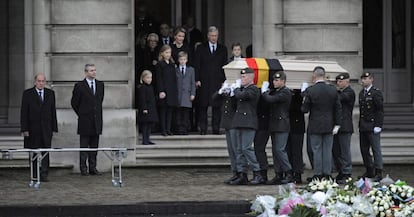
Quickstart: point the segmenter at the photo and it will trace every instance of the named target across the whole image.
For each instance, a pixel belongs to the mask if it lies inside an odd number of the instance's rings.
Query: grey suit
[[[195,75],[194,68],[190,66],[178,66],[176,69],[177,91],[178,93],[178,106],[176,116],[176,121],[178,129],[178,134],[186,134],[190,124],[190,114],[192,106],[192,102],[190,96],[196,96],[195,79]]]
[[[332,167],[332,155],[333,137],[332,132],[334,125],[341,125],[341,104],[335,87],[324,82],[320,81],[306,89],[304,93],[304,101],[301,110],[305,113],[310,112],[307,132],[309,136],[310,145],[313,153],[314,171],[314,175],[319,176],[330,176]]]

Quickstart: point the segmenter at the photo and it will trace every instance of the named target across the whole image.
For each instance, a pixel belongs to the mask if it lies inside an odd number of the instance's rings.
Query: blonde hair
[[[151,75],[152,75],[152,72],[149,70],[145,70],[143,71],[142,71],[140,79],[140,83],[142,84],[145,82],[143,81],[146,76]]]
[[[171,46],[170,46],[166,44],[162,46],[159,51],[159,61],[164,60],[162,56],[162,53],[169,49],[172,53],[172,49]],[[169,60],[170,62],[174,63],[174,61],[172,57],[172,55]]]

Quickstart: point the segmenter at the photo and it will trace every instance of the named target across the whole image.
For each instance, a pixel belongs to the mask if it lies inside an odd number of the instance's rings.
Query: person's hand
[[[190,96],[190,101],[193,101],[195,98],[195,96],[193,95]]]
[[[166,93],[164,92],[160,92],[159,94],[159,98],[162,99],[164,99],[166,97]]]
[[[307,82],[303,82],[301,86],[301,92],[304,92],[309,86]]]
[[[144,114],[148,114],[148,110],[143,110],[142,113]]]
[[[29,131],[24,131],[23,133],[22,131],[22,136],[27,137],[29,137]]]
[[[269,82],[267,81],[263,81],[261,89],[261,93],[263,93],[269,90]]]
[[[235,84],[236,88],[240,88],[241,86],[241,79],[237,79],[235,82],[236,86]]]
[[[332,134],[335,135],[337,134],[340,128],[340,125],[335,125],[333,129]]]
[[[377,134],[381,132],[382,130],[382,128],[378,127],[374,127],[373,131],[375,135],[376,134]]]
[[[201,87],[201,81],[196,81],[195,85],[196,83],[196,87]]]
[[[220,93],[220,95],[224,93],[225,92],[227,91],[225,90],[229,88],[229,84],[227,83],[227,79],[226,82],[225,80],[218,92],[219,95]]]

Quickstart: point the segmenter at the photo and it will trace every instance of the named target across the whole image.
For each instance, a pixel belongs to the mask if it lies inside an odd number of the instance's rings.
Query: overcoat
[[[377,87],[372,86],[364,97],[364,89],[359,94],[360,117],[359,126],[359,132],[372,132],[375,127],[380,127],[382,128],[384,116],[383,103],[383,95],[381,91]]]
[[[354,132],[353,125],[353,110],[355,102],[355,93],[353,89],[349,86],[337,92],[339,93],[339,98],[341,102],[342,108],[342,124],[340,130],[339,128],[339,132],[348,133],[352,133]]]
[[[194,62],[194,66],[196,71],[196,75],[195,77],[196,81],[201,81],[201,87],[198,88],[197,99],[198,97],[198,105],[202,107],[213,106],[220,106],[213,103],[211,95],[216,91],[219,90],[222,84],[226,79],[224,71],[222,67],[227,63],[227,49],[224,45],[218,44],[215,52],[211,54],[209,43],[205,42],[197,47],[195,54]]]
[[[160,92],[162,92],[166,93],[166,98],[158,100],[158,104],[161,106],[165,106],[176,107],[178,106],[178,93],[175,64],[171,62],[169,63],[163,60],[160,60],[155,67],[156,81],[156,96],[158,97]]]
[[[156,99],[154,93],[154,89],[151,85],[145,84],[140,84],[138,90],[138,98],[139,102],[138,109],[138,122],[158,122],[158,116],[156,106]],[[143,113],[144,110],[147,110],[147,113]]]
[[[181,68],[177,67],[176,70],[177,85],[178,97],[178,106],[181,107],[192,108],[192,102],[190,99],[191,95],[195,96],[196,94],[195,79],[195,75],[194,68],[190,66],[186,66],[184,76],[181,71]]]
[[[53,90],[46,88],[43,89],[44,96],[42,102],[37,91],[35,87],[24,90],[22,98],[21,111],[21,132],[29,131],[29,137],[25,137],[24,142],[24,148],[51,148],[51,140],[54,132],[58,132],[56,113],[55,99],[55,95]]]
[[[71,101],[71,105],[78,117],[78,124],[77,133],[80,135],[90,136],[102,134],[102,128],[103,124],[102,115],[102,105],[104,97],[104,82],[95,79],[96,91],[94,95],[86,79],[84,80],[77,82],[74,87]]]
[[[289,132],[290,130],[289,108],[291,103],[291,99],[292,97],[290,89],[285,86],[277,89],[273,89],[269,92],[265,92],[263,95],[264,100],[270,104],[269,119],[268,123],[269,125],[269,132]]]

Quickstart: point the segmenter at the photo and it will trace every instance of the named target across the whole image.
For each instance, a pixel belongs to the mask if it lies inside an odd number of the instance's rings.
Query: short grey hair
[[[321,66],[316,66],[313,71],[314,75],[320,77],[324,77],[325,75],[325,69]]]
[[[154,41],[155,39],[158,43],[159,39],[159,36],[155,33],[150,33],[149,35],[148,33],[147,40],[148,41],[152,39],[150,38],[154,38]]]
[[[36,81],[38,76],[40,75],[44,76],[44,77],[46,81],[46,75],[43,73],[36,73],[34,76],[34,81]]]
[[[88,72],[88,68],[91,67],[95,67],[95,64],[87,63],[86,65],[85,63],[84,71],[87,72]]]
[[[208,33],[213,32],[219,32],[218,28],[215,26],[210,26],[208,29]]]

